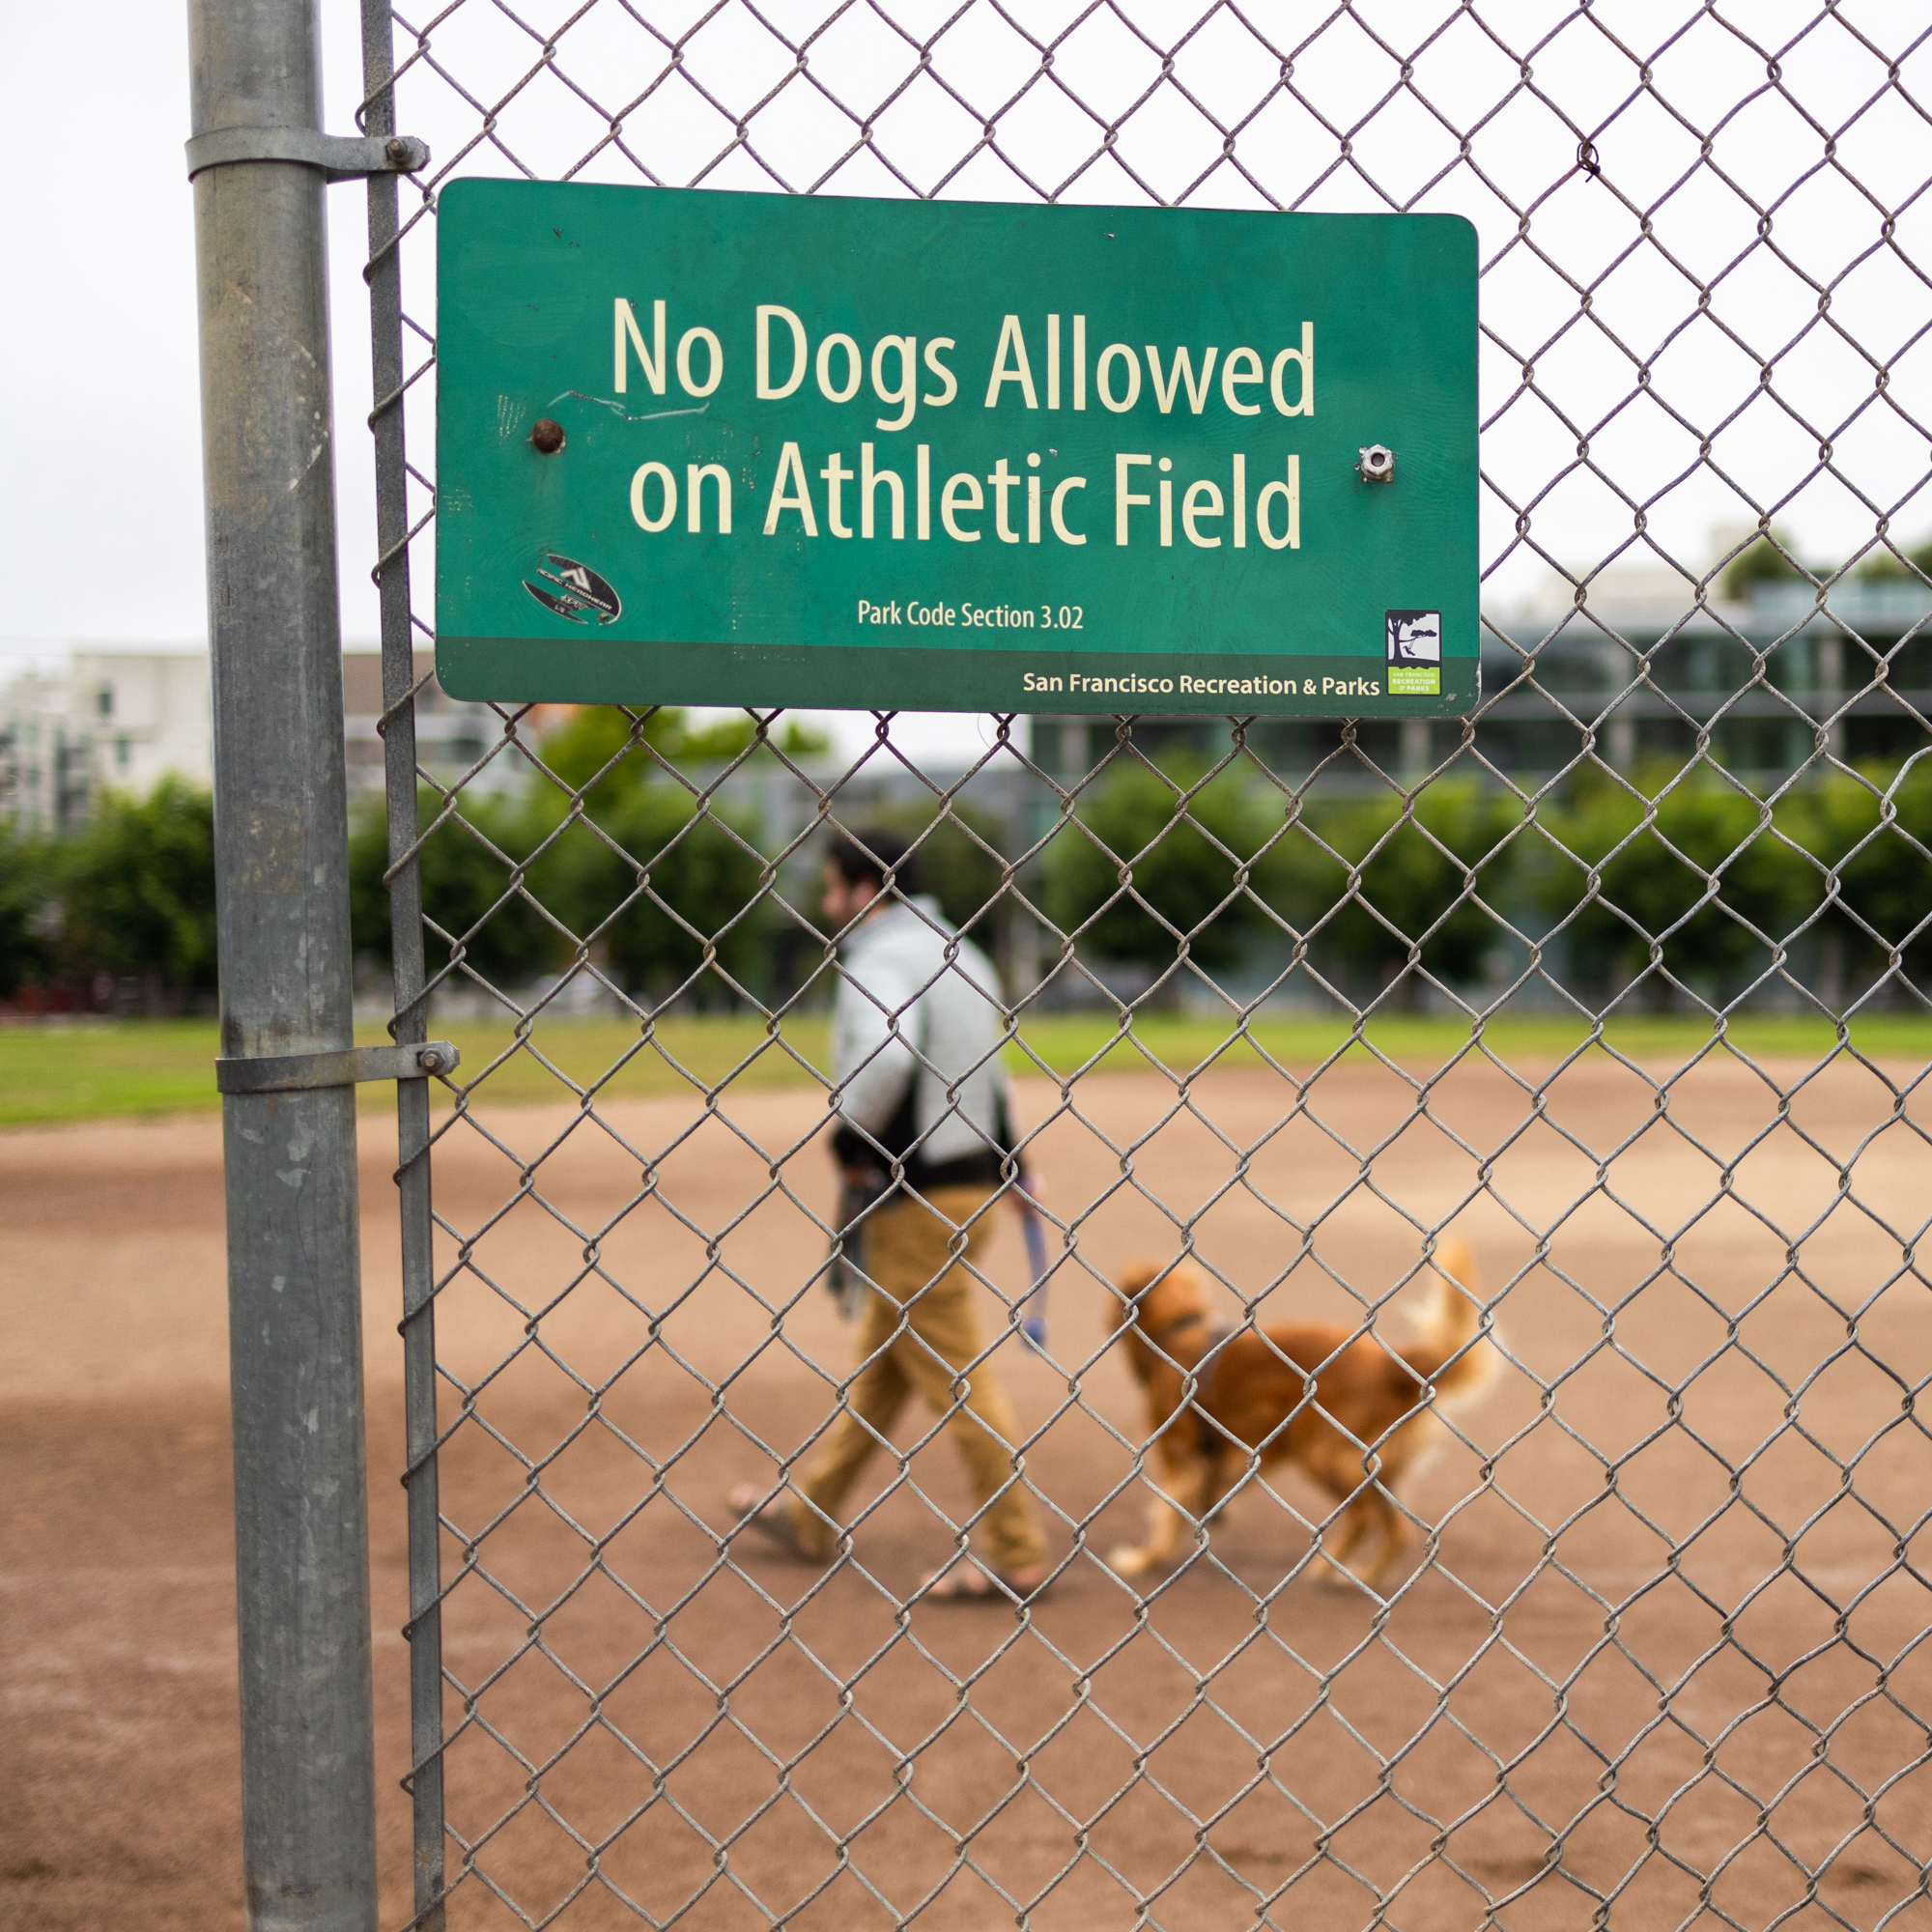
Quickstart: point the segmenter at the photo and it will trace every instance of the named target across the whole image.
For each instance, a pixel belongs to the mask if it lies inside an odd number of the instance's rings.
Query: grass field
[[[813,1014],[788,1022],[780,1044],[752,1018],[682,1016],[662,1021],[646,1043],[634,1024],[600,1018],[546,1018],[521,1047],[503,1026],[463,1021],[437,1028],[462,1049],[462,1081],[484,1080],[480,1094],[494,1104],[529,1104],[566,1097],[558,1073],[608,1097],[702,1091],[729,1080],[735,1088],[806,1082],[826,1056],[827,1021]],[[0,1126],[213,1109],[216,1027],[200,1020],[22,1024],[0,1028]],[[1134,1070],[1155,1064],[1180,1073],[1207,1064],[1258,1065],[1256,1046],[1229,1041],[1225,1023],[1184,1015],[1147,1016],[1124,1042],[1098,1015],[1051,1015],[1029,1021],[1009,1062],[1016,1073]],[[1374,1021],[1367,1036],[1377,1049],[1411,1068],[1437,1066],[1470,1042],[1469,1027],[1447,1018],[1397,1016]],[[1605,1036],[1618,1052],[1653,1064],[1679,1064],[1713,1041],[1709,1025],[1691,1018],[1661,1017],[1614,1022]],[[1291,1068],[1308,1068],[1349,1045],[1349,1030],[1342,1021],[1293,1017],[1261,1019],[1250,1030],[1260,1048]],[[1755,1016],[1733,1024],[1729,1037],[1745,1053],[1787,1060],[1821,1060],[1833,1049],[1833,1032],[1822,1023]],[[1555,1016],[1494,1020],[1485,1029],[1485,1044],[1507,1061],[1548,1062],[1574,1050],[1585,1036],[1577,1024]],[[1861,1053],[1895,1061],[1932,1058],[1932,1021],[1882,1015],[1855,1026],[1852,1043]],[[362,1107],[377,1111],[391,1104],[387,1091],[373,1084],[360,1090]],[[358,1028],[358,1037],[372,1043],[387,1037],[380,1027]]]

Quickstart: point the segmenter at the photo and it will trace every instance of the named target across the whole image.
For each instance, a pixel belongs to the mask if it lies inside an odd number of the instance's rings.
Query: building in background
[[[1682,767],[1707,738],[1713,761],[1766,792],[1807,764],[1819,749],[1815,720],[1831,718],[1830,754],[1851,763],[1895,761],[1916,754],[1932,712],[1932,589],[1913,578],[1845,577],[1821,600],[1809,581],[1755,582],[1743,597],[1697,606],[1695,582],[1670,568],[1616,565],[1593,575],[1581,589],[1553,573],[1536,595],[1486,614],[1481,637],[1484,760],[1531,785],[1578,766],[1585,724],[1598,727],[1593,756],[1626,775],[1650,765]],[[1392,777],[1410,783],[1456,754],[1463,735],[1460,719],[1357,722],[1346,752],[1339,722],[1261,718],[1248,727],[1244,743],[1258,758],[1297,784],[1320,766],[1330,787],[1380,793]],[[1033,755],[1043,769],[1068,781],[1091,770],[1116,749],[1114,718],[1067,714],[1034,718]],[[1218,716],[1144,717],[1133,732],[1137,750],[1207,760],[1227,755],[1226,725]]]
[[[1546,776],[1575,765],[1581,721],[1599,722],[1597,755],[1621,772],[1657,758],[1682,763],[1708,731],[1713,756],[1735,774],[1772,784],[1805,763],[1818,748],[1811,719],[1843,711],[1830,732],[1832,754],[1853,762],[1906,755],[1932,714],[1932,591],[1915,579],[1860,576],[1836,580],[1821,605],[1809,582],[1756,582],[1742,599],[1697,608],[1692,581],[1669,568],[1618,565],[1590,578],[1582,595],[1552,572],[1541,592],[1492,615],[1481,638],[1488,756],[1519,778]],[[76,648],[62,668],[19,671],[0,692],[0,827],[32,837],[76,827],[106,787],[144,794],[169,773],[207,786],[213,771],[209,668],[206,651]],[[455,783],[502,740],[505,718],[494,705],[451,698],[435,683],[433,652],[415,653],[417,763],[432,781]],[[351,799],[381,793],[384,783],[381,653],[353,647],[343,653],[345,762]],[[1381,772],[1412,780],[1455,753],[1463,732],[1459,720],[1369,721],[1356,724],[1353,743]],[[1115,745],[1112,717],[1046,714],[1030,720],[1032,753],[1044,770],[1067,779],[1092,769]],[[1325,721],[1257,720],[1246,744],[1280,771],[1304,774],[1336,755],[1341,726]],[[1224,727],[1213,718],[1143,716],[1134,735],[1139,749],[1216,753]],[[496,758],[468,782],[484,790],[520,782],[529,767],[520,754]],[[1375,790],[1384,781],[1350,755],[1333,764],[1333,782]],[[565,707],[518,712],[523,742],[540,735]]]
[[[205,787],[212,782],[212,718],[209,657],[205,650],[79,648],[60,668],[20,670],[0,689],[0,826],[19,836],[60,835],[84,822],[100,792],[110,788],[144,795],[170,774]],[[434,682],[432,653],[417,653],[416,677],[430,680],[418,694],[416,709],[418,762],[436,780],[453,780],[469,770],[501,733],[502,722],[490,706],[449,699]],[[345,764],[351,797],[383,790],[382,671],[377,650],[344,652]],[[506,761],[504,779],[516,776]]]
[[[206,786],[213,777],[209,659],[205,651],[79,649],[60,668],[19,672],[0,693],[0,821],[24,836],[63,833],[84,820],[99,792],[112,787],[142,795],[171,773]]]
[[[433,650],[417,650],[413,661],[418,687],[415,709],[417,765],[438,781],[452,782],[466,774],[503,734],[503,719],[490,704],[450,698],[435,681]],[[374,649],[349,649],[343,655],[346,767],[350,796],[382,792],[384,784],[384,747],[379,727],[384,708],[381,653]],[[521,758],[500,758],[479,779],[484,789],[519,780],[526,768]]]

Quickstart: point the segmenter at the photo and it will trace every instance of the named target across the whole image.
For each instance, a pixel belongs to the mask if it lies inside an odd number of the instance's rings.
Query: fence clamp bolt
[[[458,1049],[449,1041],[435,1040],[415,1045],[380,1045],[309,1054],[218,1058],[215,1062],[217,1091],[227,1095],[325,1089],[379,1081],[420,1079],[451,1072],[461,1064]]]
[[[430,158],[427,144],[413,137],[342,137],[327,135],[316,129],[294,128],[228,128],[196,135],[186,143],[187,173],[190,180],[206,169],[235,163],[256,161],[287,161],[316,167],[329,184],[389,173],[412,173],[426,167]]]
[[[1395,470],[1395,453],[1386,446],[1377,443],[1358,449],[1357,472],[1365,482],[1385,483],[1392,481]]]

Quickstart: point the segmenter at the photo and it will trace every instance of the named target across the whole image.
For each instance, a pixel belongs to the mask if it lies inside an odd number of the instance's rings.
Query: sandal
[[[782,1497],[766,1500],[766,1492],[748,1483],[733,1490],[727,1499],[728,1505],[738,1516],[737,1530],[750,1529],[794,1559],[809,1562],[816,1560],[801,1544],[786,1502]]]
[[[918,1595],[925,1601],[944,1604],[970,1603],[1015,1603],[1025,1605],[1037,1601],[1050,1588],[1050,1577],[1031,1584],[1007,1574],[990,1571],[971,1556],[961,1556],[944,1568],[923,1577]]]

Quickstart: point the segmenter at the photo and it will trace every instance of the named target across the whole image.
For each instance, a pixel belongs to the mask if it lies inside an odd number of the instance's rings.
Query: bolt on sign
[[[469,698],[984,710],[1426,716],[1470,709],[1478,680],[1476,252],[1472,226],[1452,215],[1333,215],[872,200],[461,180],[439,199],[438,671],[448,693]]]

